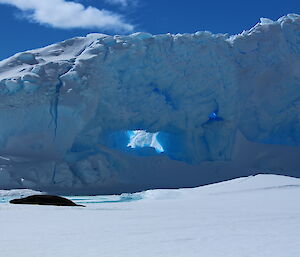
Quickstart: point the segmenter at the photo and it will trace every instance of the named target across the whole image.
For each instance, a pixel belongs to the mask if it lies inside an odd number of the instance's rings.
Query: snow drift
[[[300,69],[300,15],[290,14],[275,21],[264,19],[250,30],[234,36],[198,31],[194,34],[156,35],[137,33],[127,36],[109,36],[101,34],[90,34],[85,37],[74,38],[47,47],[18,54],[0,62],[0,188],[24,188],[68,194],[119,193],[155,188],[191,187],[260,172],[298,176],[300,135]]]

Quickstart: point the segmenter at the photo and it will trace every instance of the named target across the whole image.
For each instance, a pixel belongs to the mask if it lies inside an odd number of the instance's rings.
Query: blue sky
[[[300,0],[254,0],[250,1],[222,0],[175,0],[171,1],[167,0],[68,0],[0,0],[0,13],[1,45],[0,60],[17,52],[40,47],[76,36],[81,36],[93,32],[112,34],[126,34],[138,31],[145,31],[153,34],[166,33],[190,33],[202,30],[208,30],[215,33],[226,33],[235,34],[252,27],[258,22],[260,17],[266,17],[274,20],[288,13],[300,13]]]

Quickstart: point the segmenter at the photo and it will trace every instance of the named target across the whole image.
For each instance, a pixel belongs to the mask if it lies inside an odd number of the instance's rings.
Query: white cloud
[[[123,7],[126,7],[130,5],[135,5],[137,4],[137,0],[104,0],[106,3],[115,5],[119,5]]]
[[[111,30],[113,31],[124,32],[133,31],[134,26],[126,22],[122,16],[116,13],[105,10],[101,10],[90,6],[86,7],[79,3],[62,0],[0,0],[0,4],[7,4],[12,5],[23,11],[26,18],[37,23],[49,25],[56,28],[70,29],[71,28],[98,28],[107,31]],[[112,1],[123,1],[127,2],[127,0],[109,0]]]

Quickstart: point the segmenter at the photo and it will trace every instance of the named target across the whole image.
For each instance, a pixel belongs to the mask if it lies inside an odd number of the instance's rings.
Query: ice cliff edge
[[[259,172],[274,173],[299,176],[300,130],[300,15],[290,14],[275,21],[264,19],[250,30],[234,36],[198,32],[194,34],[160,35],[137,33],[126,36],[111,36],[96,34],[71,39],[39,49],[17,54],[0,62],[0,188],[30,188],[43,191],[69,193],[116,193],[162,187],[181,187],[194,186]],[[129,131],[142,130],[155,134],[164,151],[157,153],[151,148],[129,148]]]

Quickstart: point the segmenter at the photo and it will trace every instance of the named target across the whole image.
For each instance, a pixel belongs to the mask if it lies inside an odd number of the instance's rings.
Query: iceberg
[[[71,39],[42,48],[19,53],[0,62],[0,189],[22,188],[64,194],[107,194],[127,192],[156,188],[192,187],[258,173],[273,173],[299,177],[300,127],[300,15],[290,14],[275,21],[264,18],[251,29],[238,35],[214,34],[205,31],[192,34],[175,34],[153,35],[146,33],[136,33],[124,36],[111,36],[97,33]]]

